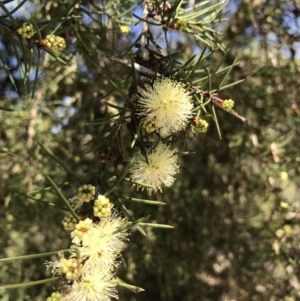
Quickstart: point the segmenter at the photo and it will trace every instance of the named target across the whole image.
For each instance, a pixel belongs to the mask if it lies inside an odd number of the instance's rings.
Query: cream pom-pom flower
[[[106,268],[111,269],[118,264],[117,259],[120,255],[121,252],[125,247],[128,234],[127,229],[127,219],[119,216],[115,211],[111,216],[103,218],[102,217],[99,223],[94,225],[89,232],[89,235],[85,235],[80,242],[76,242],[77,246],[72,251],[73,256],[76,256],[76,252],[79,253],[81,258],[85,263],[82,268],[84,272],[95,268],[96,266],[100,269]]]
[[[153,192],[161,191],[163,185],[170,187],[173,183],[175,179],[174,176],[178,171],[179,166],[177,164],[177,157],[171,149],[166,145],[160,142],[154,149],[148,150],[147,155],[147,160],[141,153],[137,153],[133,156],[132,161],[132,165],[130,171],[131,178],[134,182],[138,182],[146,184],[153,187],[145,187],[141,186],[141,189],[146,189],[149,194]]]
[[[114,280],[113,275],[109,270],[99,270],[95,269],[92,273],[86,274],[80,279],[73,282],[71,290],[67,294],[63,296],[62,300],[65,301],[109,301],[113,298],[117,299],[118,297],[116,289],[116,285]]]
[[[139,114],[141,116],[144,127],[147,131],[152,131],[154,127],[149,127],[149,124],[155,124],[156,129],[164,129],[170,133],[175,133],[185,128],[189,120],[192,116],[192,112],[193,108],[191,95],[184,87],[182,83],[166,78],[162,78],[155,81],[152,87],[146,84],[146,90],[142,92],[142,97],[139,98],[139,104],[141,111]]]

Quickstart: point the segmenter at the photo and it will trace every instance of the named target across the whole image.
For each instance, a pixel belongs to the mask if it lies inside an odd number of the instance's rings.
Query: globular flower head
[[[158,128],[162,128],[167,130],[167,132],[174,133],[179,131],[185,128],[189,119],[191,118],[192,114],[193,105],[192,105],[190,93],[184,88],[182,83],[174,81],[168,78],[163,78],[155,81],[152,87],[146,84],[146,89],[142,94],[142,96],[139,100],[139,105],[142,111],[138,114],[142,117],[143,124],[147,124],[155,122]]]
[[[79,186],[78,193],[78,197],[79,201],[83,203],[84,202],[89,202],[94,198],[96,189],[95,186],[94,186],[90,184],[86,184],[80,187]]]
[[[209,125],[207,121],[203,119],[199,118],[198,119],[194,119],[193,122],[194,125],[196,130],[201,133],[203,133],[207,131]]]
[[[69,214],[68,214],[63,218],[62,223],[63,225],[65,230],[74,230],[75,226],[77,222],[77,221],[70,212]]]
[[[175,25],[176,23],[176,28],[180,31],[185,31],[188,27],[188,22],[184,19],[177,19]]]
[[[116,285],[113,280],[113,276],[108,270],[104,271],[98,270],[85,275],[80,279],[76,281],[72,284],[72,288],[70,292],[63,297],[63,301],[109,301],[113,298],[117,298],[117,292],[115,287]]]
[[[118,216],[115,212],[110,216],[105,218],[101,218],[99,223],[94,225],[89,234],[83,238],[81,244],[75,248],[73,252],[75,257],[77,251],[83,260],[88,259],[85,263],[83,267],[83,272],[92,270],[96,268],[101,269],[105,268],[110,270],[117,265],[116,259],[120,255],[121,251],[125,248],[125,241],[127,238],[128,234],[126,231],[127,220]]]
[[[140,153],[136,153],[132,160],[132,166],[130,169],[131,179],[136,182],[147,184],[153,186],[153,188],[149,187],[142,187],[142,189],[146,189],[149,193],[161,191],[163,185],[170,187],[173,183],[175,179],[173,176],[178,172],[177,158],[172,150],[166,145],[160,142],[156,147],[157,148],[147,151],[147,159]]]
[[[222,106],[225,111],[231,111],[233,109],[234,105],[234,101],[231,99],[227,99],[223,102]]]
[[[107,217],[111,215],[111,211],[113,207],[113,205],[108,198],[107,198],[103,195],[99,195],[95,201],[94,204],[93,208],[93,212],[94,216],[96,216],[100,218]]]
[[[61,299],[62,297],[60,292],[54,292],[50,295],[52,296],[47,297],[46,301],[61,301]]]
[[[155,119],[153,120],[149,120],[145,122],[144,121],[143,128],[144,128],[146,132],[150,133],[158,129],[158,126],[156,121]]]
[[[81,272],[81,265],[80,261],[76,258],[71,258],[67,259],[63,258],[59,263],[60,268],[62,273],[65,274],[66,279],[69,280],[74,280],[78,278],[80,276]]]
[[[24,23],[23,22],[22,27],[21,27],[17,29],[17,33],[23,37],[21,38],[25,38],[29,39],[33,36],[35,32],[34,33],[33,25],[28,23]]]
[[[65,39],[59,36],[58,36],[51,34],[46,36],[46,39],[41,41],[43,45],[56,51],[61,51],[66,48],[66,44]]]
[[[120,25],[120,32],[124,34],[128,34],[130,31],[130,26],[126,25]]]
[[[85,202],[87,203],[94,199],[96,191],[96,187],[90,184],[86,184],[84,185],[79,187],[78,190],[77,196],[75,196],[69,199],[69,201],[75,209],[77,209],[81,207]]]

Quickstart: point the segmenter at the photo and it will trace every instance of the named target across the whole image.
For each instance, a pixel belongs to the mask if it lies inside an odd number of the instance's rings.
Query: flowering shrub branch
[[[121,252],[125,249],[131,227],[135,227],[144,235],[143,227],[150,227],[170,229],[171,225],[144,222],[146,218],[136,219],[132,211],[125,206],[123,201],[127,200],[145,205],[165,205],[164,202],[148,199],[149,195],[163,192],[166,187],[171,187],[176,179],[176,174],[180,172],[179,156],[187,139],[196,138],[199,133],[205,133],[214,121],[219,131],[217,115],[214,108],[216,106],[244,121],[233,109],[233,100],[223,100],[220,95],[221,90],[239,83],[239,81],[224,86],[225,79],[234,66],[222,68],[222,62],[227,55],[222,52],[223,47],[217,38],[217,32],[211,24],[220,22],[219,15],[225,4],[221,2],[211,5],[202,3],[189,8],[184,8],[183,1],[159,1],[151,2],[145,1],[143,9],[143,18],[133,14],[143,25],[137,39],[130,46],[131,52],[128,59],[110,56],[107,50],[101,57],[106,64],[106,70],[125,67],[124,71],[113,72],[113,76],[104,74],[107,86],[103,98],[106,113],[89,124],[97,128],[97,135],[86,143],[89,152],[98,151],[100,164],[97,174],[85,178],[80,176],[69,167],[62,156],[57,156],[41,142],[37,144],[46,155],[72,177],[77,188],[77,193],[66,197],[61,190],[62,185],[57,185],[53,177],[45,175],[50,184],[50,188],[63,205],[53,204],[55,208],[68,211],[62,221],[63,228],[70,233],[69,252],[57,252],[59,259],[45,263],[54,276],[65,280],[46,301],[70,301],[107,301],[118,297],[117,285],[126,287],[136,292],[143,290],[126,283],[116,277],[117,268],[120,264]],[[81,57],[77,54],[79,46],[83,57],[89,58],[84,64],[78,63],[79,68],[83,69],[90,65],[91,72],[88,76],[94,77],[93,69],[100,64],[91,54],[99,46],[94,42],[103,38],[95,34],[93,40],[87,42],[84,33],[93,31],[81,16],[86,13],[92,21],[104,12],[110,26],[126,36],[130,31],[127,14],[135,8],[130,1],[120,2],[124,5],[120,10],[114,6],[103,7],[93,2],[87,4],[76,1],[71,5],[66,7],[61,19],[19,24],[7,9],[1,22],[2,30],[12,35],[12,42],[15,46],[15,53],[18,58],[18,48],[25,54],[30,52],[31,60],[36,60],[34,80],[30,75],[31,63],[24,64],[19,60],[21,78],[27,94],[31,92],[34,100],[35,88],[41,79],[38,72],[42,61],[46,64],[46,52],[41,56],[42,49],[57,59],[56,64],[62,62],[67,65],[71,65],[74,57],[81,62]],[[189,33],[200,46],[202,52],[197,62],[194,55],[184,63],[180,63],[169,49],[170,32]],[[220,63],[212,72],[208,70],[206,61],[214,54],[221,54]],[[147,192],[145,198],[136,197],[138,190]],[[163,42],[167,45],[165,51],[161,50]],[[0,56],[1,61],[5,67],[5,59]],[[117,45],[113,50],[118,53]],[[118,95],[118,100],[111,95]],[[129,189],[131,196],[127,195]]]

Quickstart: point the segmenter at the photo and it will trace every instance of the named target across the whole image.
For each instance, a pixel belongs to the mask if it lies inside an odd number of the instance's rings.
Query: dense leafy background
[[[245,82],[222,91],[222,97],[235,99],[237,111],[247,118],[246,124],[222,111],[217,111],[222,137],[221,141],[215,124],[210,118],[210,127],[207,133],[198,135],[184,147],[196,154],[180,157],[181,170],[173,187],[158,195],[157,199],[168,203],[164,207],[148,206],[132,202],[124,203],[136,218],[147,216],[154,222],[173,225],[175,230],[145,228],[147,238],[134,228],[124,255],[126,267],[120,267],[119,276],[127,282],[145,288],[145,293],[136,294],[121,290],[121,300],[187,300],[191,301],[200,300],[300,300],[299,289],[300,232],[299,219],[300,104],[299,99],[299,22],[300,10],[297,1],[272,0],[260,1],[231,1],[222,12],[228,19],[218,25],[224,36],[217,38],[231,50],[222,65],[230,66],[237,57],[239,64],[234,67],[227,81],[232,82],[245,78]],[[138,21],[132,19],[131,8],[136,15],[142,16],[142,4],[134,1],[86,1],[72,5],[67,1],[31,1],[27,0],[14,15],[14,22],[8,18],[0,17],[1,62],[0,79],[0,106],[14,111],[0,110],[0,166],[1,258],[63,249],[69,246],[68,234],[61,228],[61,220],[65,212],[48,205],[52,203],[60,204],[58,198],[49,187],[45,175],[51,176],[57,184],[65,185],[62,191],[70,197],[79,184],[45,153],[36,142],[39,141],[50,149],[83,179],[92,181],[100,163],[97,151],[87,152],[99,140],[107,128],[89,124],[94,120],[114,112],[103,102],[122,103],[122,95],[116,92],[106,96],[112,87],[104,75],[111,77],[127,92],[128,84],[122,85],[130,70],[110,62],[105,55],[112,54],[119,57],[131,47],[141,29],[141,24],[133,25]],[[68,64],[63,64],[41,50],[38,81],[35,77],[37,62],[37,49],[21,41],[13,32],[16,25],[32,19],[40,26],[47,24],[41,31],[42,35],[48,34],[62,22],[57,33],[66,38],[69,48],[59,56]],[[41,279],[51,275],[45,271],[43,258],[5,264],[0,262],[0,283],[16,283]],[[170,31],[170,52],[183,51],[176,57],[184,62],[203,47],[195,43],[192,36]],[[0,292],[2,300],[44,300],[52,289],[52,284]],[[212,71],[219,63],[223,54],[217,51],[205,61],[205,66]],[[17,6],[17,1],[2,1],[10,11]],[[120,25],[130,25],[130,33],[121,33]],[[216,88],[222,79],[214,76],[211,88]],[[34,102],[29,96],[36,81]],[[123,16],[114,19],[116,10]],[[13,46],[21,43],[17,53]],[[92,12],[92,20],[84,10]],[[70,19],[61,20],[69,12]],[[130,188],[127,195],[136,193]],[[0,11],[4,15],[2,4]]]

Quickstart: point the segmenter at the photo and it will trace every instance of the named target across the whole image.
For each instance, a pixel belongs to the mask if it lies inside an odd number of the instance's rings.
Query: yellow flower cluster
[[[234,101],[231,99],[228,99],[224,100],[224,101],[222,105],[222,108],[226,111],[231,111],[233,109],[234,105]]]
[[[113,205],[110,201],[109,199],[102,195],[99,195],[97,199],[95,200],[93,208],[93,212],[94,216],[96,216],[100,218],[110,216],[112,211]]]
[[[93,221],[90,219],[86,219],[82,221],[79,221],[75,226],[75,227],[74,231],[71,232],[71,236],[75,242],[76,243],[81,241],[87,236],[89,236],[93,226]]]
[[[200,119],[195,119],[193,123],[194,123],[195,127],[195,128],[198,132],[203,133],[207,131],[209,125],[207,121],[199,118]]]
[[[158,129],[158,125],[155,119],[151,120],[149,120],[144,123],[143,126],[143,127],[146,131],[146,132],[150,133]]]
[[[51,268],[54,275],[62,275],[68,280],[72,281],[66,293],[61,289],[61,300],[68,301],[93,301],[104,300],[109,301],[112,297],[117,299],[116,282],[117,282],[114,271],[118,264],[117,260],[121,252],[125,247],[125,243],[128,234],[126,233],[127,220],[114,213],[110,217],[102,218],[99,223],[95,223],[89,218],[81,221],[75,225],[75,229],[71,234],[72,242],[70,258],[65,258],[63,252],[59,253],[60,260],[52,262],[46,262],[47,268]],[[60,301],[59,296],[53,293],[46,301]]]
[[[80,187],[79,186],[78,193],[78,198],[79,202],[89,202],[94,198],[96,189],[95,188],[93,185],[89,184],[86,184]]]
[[[125,242],[127,239],[127,220],[120,217],[116,211],[112,212],[113,205],[108,198],[103,195],[98,195],[95,200],[96,188],[89,184],[80,187],[76,196],[70,199],[71,206],[77,211],[83,204],[94,200],[93,207],[89,204],[84,207],[88,207],[93,210],[94,215],[88,218],[86,213],[80,215],[81,220],[79,222],[70,214],[64,218],[62,222],[65,229],[72,230],[71,234],[72,244],[70,248],[70,254],[67,258],[61,251],[59,254],[60,260],[54,261],[46,262],[46,266],[52,270],[53,275],[62,275],[66,280],[70,281],[66,290],[61,287],[59,296],[54,292],[46,301],[60,301],[60,296],[63,301],[96,301],[103,300],[108,301],[112,298],[117,298],[115,269],[118,265],[118,259],[122,250],[125,248]],[[81,211],[85,212],[85,208]]]
[[[64,227],[65,230],[73,230],[77,221],[71,214],[69,214],[63,218],[62,223]]]
[[[50,295],[52,296],[47,297],[46,301],[61,301],[61,297],[62,297],[60,292],[54,292]]]
[[[58,51],[62,51],[66,46],[65,39],[61,37],[53,35],[47,35],[46,38],[45,42],[45,46],[46,46],[51,49]]]
[[[35,33],[33,27],[33,25],[32,24],[24,23],[23,22],[22,27],[21,27],[17,29],[17,33],[22,36],[22,38],[30,39],[34,34]]]
[[[81,265],[80,261],[76,258],[71,258],[67,259],[63,258],[62,259],[59,264],[60,266],[61,272],[63,275],[64,273],[67,280],[74,280],[78,278],[80,276],[81,272]]]

